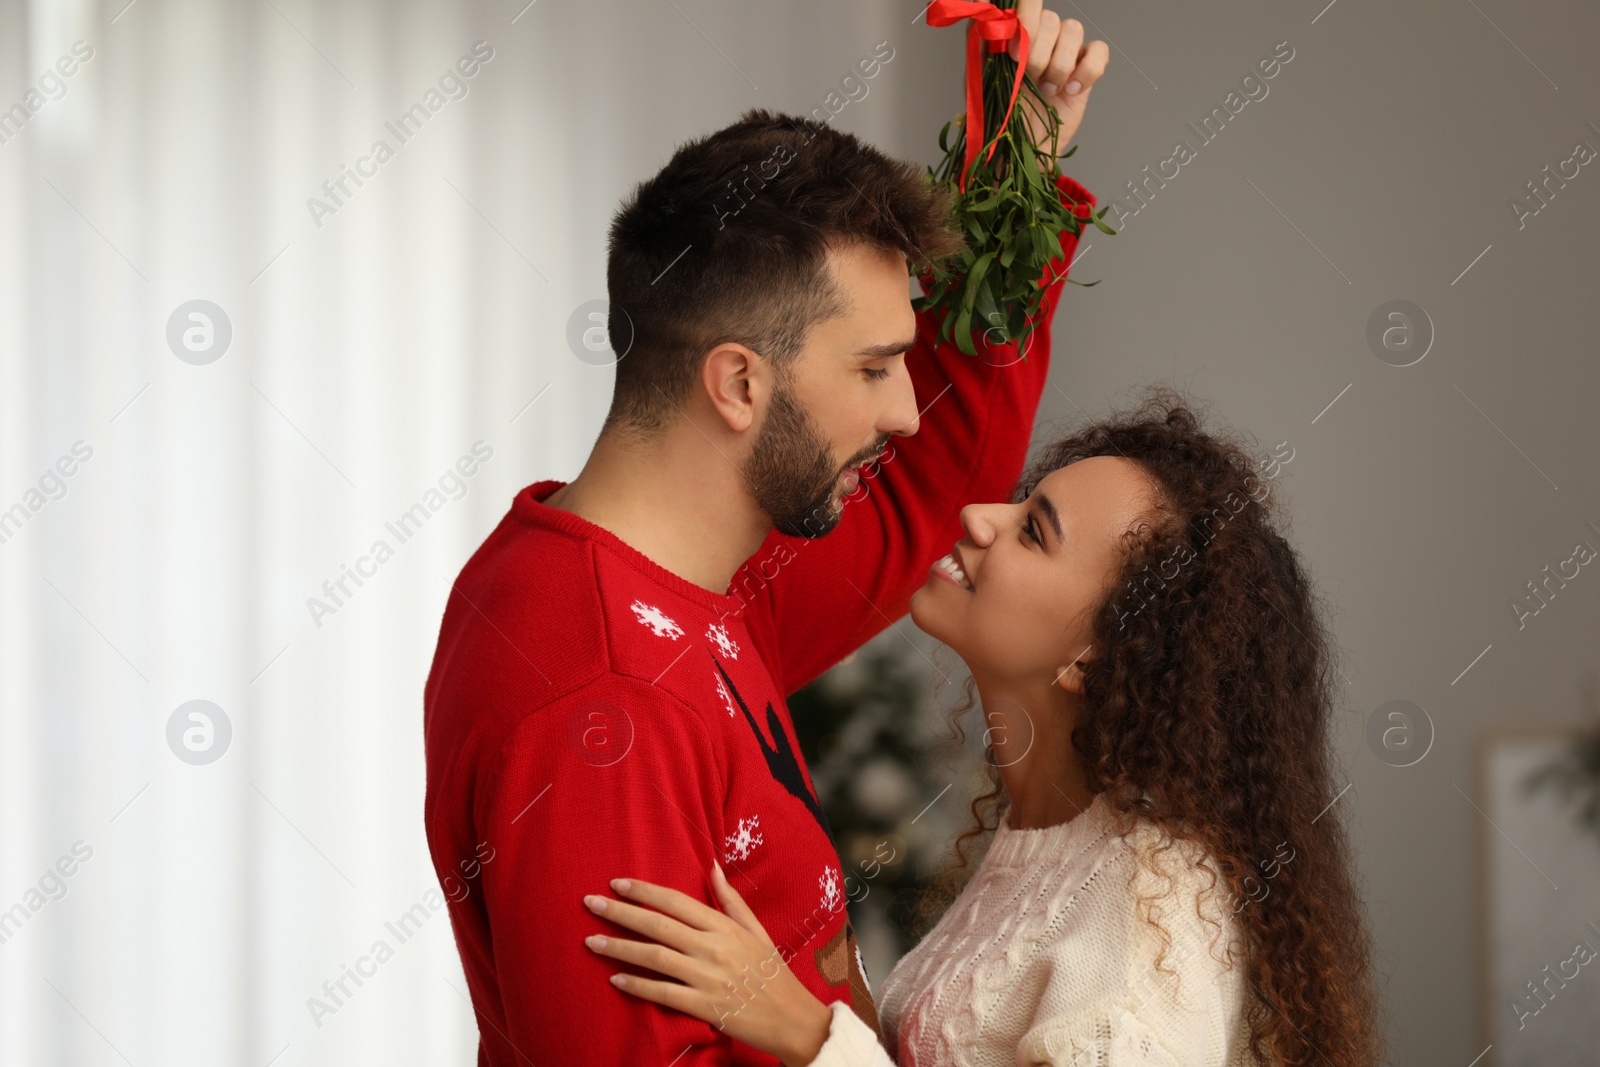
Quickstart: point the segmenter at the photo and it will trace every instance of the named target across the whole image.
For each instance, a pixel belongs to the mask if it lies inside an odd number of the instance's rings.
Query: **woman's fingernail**
[[[1079,92],[1082,88],[1081,82],[1073,80],[1067,83],[1065,92],[1069,95],[1073,95]]]
[[[592,935],[585,938],[585,944],[592,949],[598,951],[604,949],[607,943],[607,938],[600,935]]]
[[[605,898],[595,895],[587,895],[584,899],[585,904],[593,910],[597,912],[605,911],[606,903]]]
[[[1048,82],[1041,83],[1041,91],[1046,95],[1055,95],[1060,87],[1054,83]]]
[[[622,879],[613,879],[610,883],[611,887],[616,891],[620,893],[627,893],[631,888],[631,881],[628,879]]]
[[[610,976],[610,980],[616,987],[625,987],[626,983],[626,977],[619,973]]]

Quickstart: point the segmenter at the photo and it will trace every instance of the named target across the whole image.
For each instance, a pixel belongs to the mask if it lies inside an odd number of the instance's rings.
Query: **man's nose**
[[[920,418],[914,388],[909,373],[902,363],[893,385],[894,389],[893,403],[880,424],[880,432],[905,436],[913,435],[919,430]]]

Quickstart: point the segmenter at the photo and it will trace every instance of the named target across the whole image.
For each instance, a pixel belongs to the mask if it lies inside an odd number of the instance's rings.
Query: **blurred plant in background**
[[[874,991],[893,965],[914,944],[911,931],[918,901],[944,860],[951,840],[964,823],[969,789],[950,785],[961,777],[951,768],[949,738],[930,680],[936,671],[923,646],[934,647],[918,632],[919,645],[890,628],[788,700],[797,736],[840,854],[846,901]]]
[[[1556,758],[1538,768],[1523,781],[1525,793],[1553,792],[1561,802],[1575,806],[1574,816],[1580,825],[1600,840],[1600,702],[1592,684],[1586,689],[1584,703],[1593,720],[1593,725],[1585,729],[1564,746]]]

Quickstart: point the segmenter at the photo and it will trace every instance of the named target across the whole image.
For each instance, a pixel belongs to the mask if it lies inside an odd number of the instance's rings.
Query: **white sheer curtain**
[[[567,344],[568,316],[604,291],[604,230],[619,198],[686,138],[725,125],[750,105],[808,113],[878,41],[889,40],[896,57],[836,120],[902,156],[931,150],[932,130],[959,106],[959,33],[935,34],[915,20],[920,3],[740,4],[699,0],[437,4],[10,0],[0,11],[0,261],[0,675],[0,1063],[470,1063],[476,1031],[455,949],[423,837],[422,690],[450,580],[525,483],[577,472],[609,399],[611,371],[576,359]]]

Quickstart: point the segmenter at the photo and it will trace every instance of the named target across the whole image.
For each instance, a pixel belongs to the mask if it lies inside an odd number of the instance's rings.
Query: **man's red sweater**
[[[775,1064],[777,1060],[729,1038],[714,1025],[628,996],[606,980],[624,966],[590,952],[582,938],[591,934],[637,937],[591,914],[581,900],[624,875],[670,886],[715,907],[708,879],[714,857],[757,915],[800,981],[823,1002],[844,1000],[874,1028],[876,1015],[845,909],[845,874],[796,740],[785,699],[907,612],[910,597],[962,533],[958,511],[969,502],[1008,500],[1023,466],[1049,363],[1051,319],[1078,239],[1063,233],[1042,315],[1020,361],[1014,345],[980,345],[977,359],[938,339],[935,316],[921,312],[907,365],[923,415],[917,435],[892,441],[891,453],[848,499],[837,529],[814,541],[773,533],[721,594],[668,572],[600,526],[541,502],[563,482],[541,481],[518,492],[508,513],[465,565],[448,600],[425,693],[426,831],[480,1026],[479,1067],[564,1067],[573,1064]],[[1094,196],[1065,176],[1057,186],[1087,219]]]

